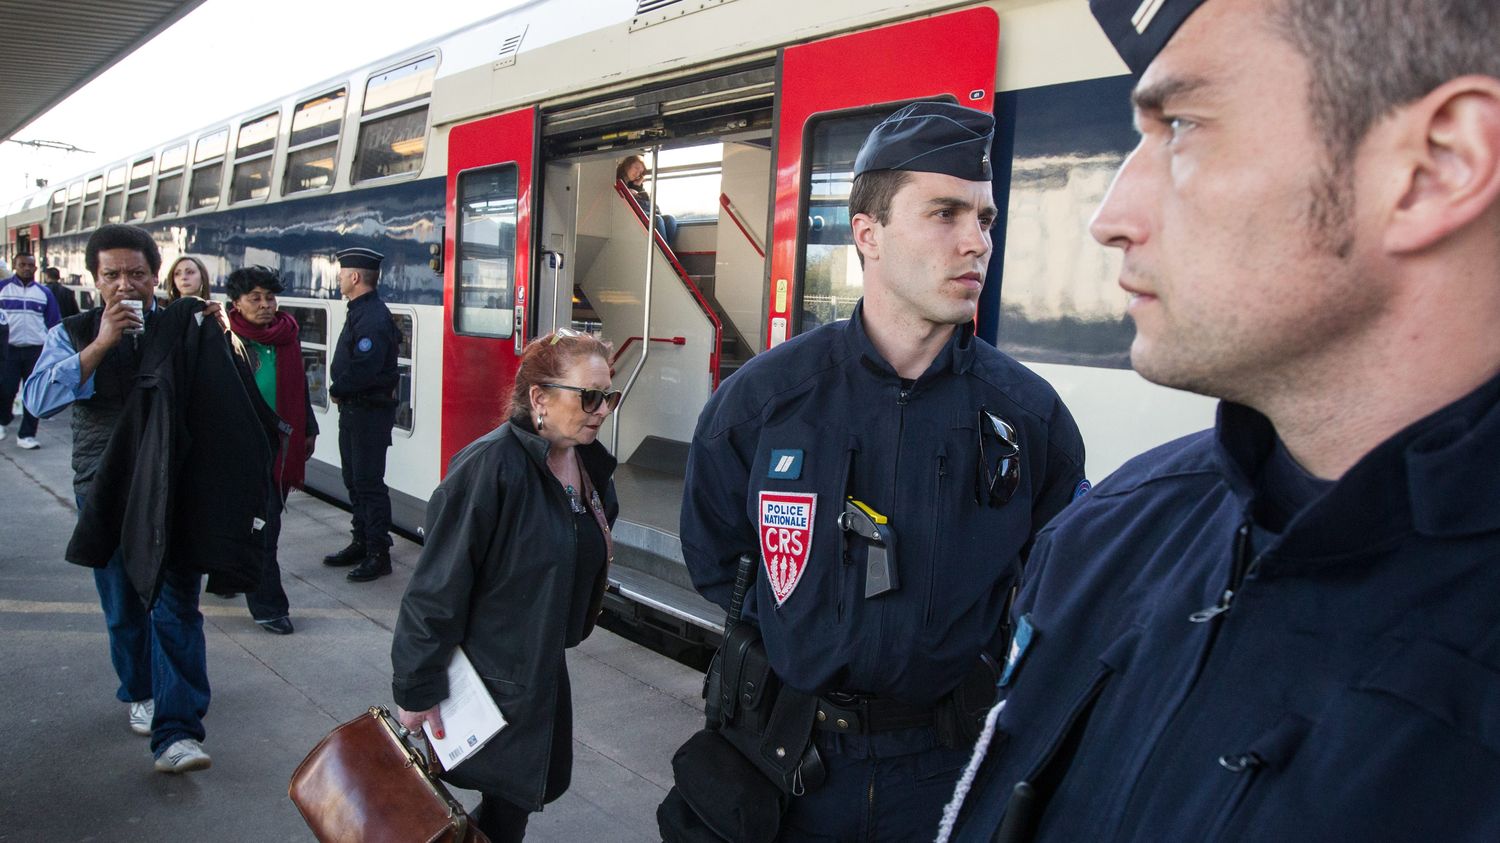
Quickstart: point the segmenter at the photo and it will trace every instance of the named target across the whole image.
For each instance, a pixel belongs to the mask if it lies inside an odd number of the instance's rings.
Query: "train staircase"
[[[715,264],[718,253],[705,251],[674,253],[677,261],[701,292],[723,328],[720,349],[719,379],[721,383],[753,356],[752,347],[727,313],[715,294]]]

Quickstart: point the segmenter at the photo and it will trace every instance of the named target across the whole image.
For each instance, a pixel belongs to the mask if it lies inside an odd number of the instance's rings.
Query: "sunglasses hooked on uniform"
[[[1018,487],[1020,478],[1020,447],[1015,429],[1004,419],[982,407],[978,414],[978,444],[979,456],[976,483],[976,501],[979,505],[999,508],[1009,502]]]
[[[566,390],[578,393],[580,398],[582,409],[588,413],[594,413],[604,403],[612,413],[618,406],[622,397],[622,392],[617,390],[606,391],[594,388],[586,388],[568,385],[552,383],[540,383],[540,387]]]

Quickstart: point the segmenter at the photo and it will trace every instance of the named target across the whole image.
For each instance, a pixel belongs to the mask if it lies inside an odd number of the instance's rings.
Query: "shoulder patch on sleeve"
[[[357,341],[356,346],[360,352],[369,352],[373,347],[373,342],[371,338],[367,337],[362,337]]]

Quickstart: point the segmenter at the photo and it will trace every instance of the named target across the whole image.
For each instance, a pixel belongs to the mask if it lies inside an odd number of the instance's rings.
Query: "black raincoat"
[[[442,777],[452,785],[496,795],[530,810],[541,810],[546,796],[549,764],[571,764],[571,758],[551,758],[553,745],[571,746],[571,719],[558,716],[571,710],[564,652],[590,634],[602,602],[607,567],[588,584],[575,582],[577,527],[564,490],[546,466],[547,439],[508,422],[458,452],[427,507],[425,546],[400,608],[392,646],[394,700],[407,711],[426,711],[448,696],[446,669],[454,646],[461,645],[507,720],[507,726],[480,751]],[[610,478],[617,461],[597,442],[577,448],[611,524],[619,511]],[[590,588],[585,619],[570,618],[576,589]],[[555,729],[569,730],[565,740],[553,741]]]

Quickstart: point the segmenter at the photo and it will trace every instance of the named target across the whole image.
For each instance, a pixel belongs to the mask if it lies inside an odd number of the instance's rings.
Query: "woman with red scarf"
[[[274,464],[274,481],[283,506],[290,489],[303,486],[305,461],[312,455],[318,428],[311,406],[309,387],[303,368],[298,324],[293,317],[278,310],[276,297],[284,288],[277,271],[264,266],[252,266],[233,271],[225,281],[232,308],[229,313],[231,331],[244,343],[260,395],[282,420],[282,446]],[[281,582],[277,556],[282,506],[276,506],[266,527],[267,555],[259,587],[245,596],[253,618],[268,632],[285,635],[294,631],[289,615],[289,603]]]

